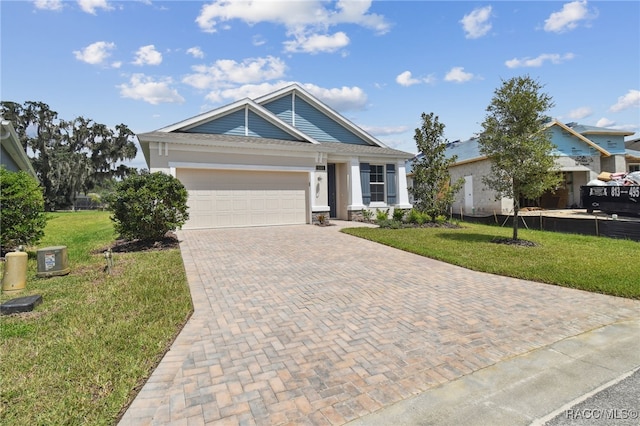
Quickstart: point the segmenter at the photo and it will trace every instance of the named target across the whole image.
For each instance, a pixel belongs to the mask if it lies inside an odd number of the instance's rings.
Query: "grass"
[[[192,312],[191,299],[179,250],[127,253],[114,253],[115,263],[110,275],[104,272],[106,262],[100,250],[112,244],[115,236],[108,212],[75,212],[52,214],[45,230],[45,236],[38,247],[67,245],[71,274],[45,279],[37,278],[36,247],[29,251],[27,288],[19,294],[2,294],[0,301],[33,294],[42,294],[43,302],[33,312],[0,317],[0,425],[46,424],[93,425],[115,424],[120,413],[134,397],[136,391],[149,375]]]
[[[461,228],[413,228],[403,229],[355,228],[344,229],[343,232],[417,254],[474,270],[617,296],[640,300],[640,284],[638,263],[639,243],[634,241],[532,230],[519,230],[519,238],[535,242],[537,247],[524,247],[492,243],[492,238],[511,238],[513,229],[486,225],[463,223]]]

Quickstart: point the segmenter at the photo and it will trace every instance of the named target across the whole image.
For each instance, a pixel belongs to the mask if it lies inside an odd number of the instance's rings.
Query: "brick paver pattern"
[[[196,311],[124,416],[120,424],[225,425],[340,425],[448,381],[504,360],[618,320],[640,316],[640,302],[466,270],[337,232],[340,226],[322,227],[298,226],[188,231],[179,232],[183,257]]]

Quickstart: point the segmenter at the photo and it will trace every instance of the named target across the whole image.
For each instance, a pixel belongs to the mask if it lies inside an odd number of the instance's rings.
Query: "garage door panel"
[[[177,169],[177,176],[185,186],[189,194],[188,202],[190,218],[183,229],[293,224],[307,223],[307,200],[308,174],[299,172],[265,172],[208,170],[194,169]]]

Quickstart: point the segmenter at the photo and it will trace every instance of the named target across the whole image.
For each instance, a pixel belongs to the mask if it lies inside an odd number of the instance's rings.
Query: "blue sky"
[[[494,92],[509,77],[528,75],[540,82],[556,103],[549,115],[564,121],[640,132],[640,1],[508,1],[486,2],[440,1],[285,1],[281,0],[157,1],[60,0],[0,1],[1,28],[1,99],[17,102],[44,101],[65,120],[81,116],[112,126],[123,122],[137,133],[151,131],[243,98],[259,96],[294,81],[389,146],[414,153],[416,148],[413,136],[422,112],[438,114],[448,140],[467,139],[479,131]],[[145,168],[141,155],[131,165]]]

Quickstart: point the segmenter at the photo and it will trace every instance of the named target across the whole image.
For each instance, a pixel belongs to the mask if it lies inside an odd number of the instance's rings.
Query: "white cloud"
[[[593,113],[592,109],[588,107],[580,107],[569,112],[568,117],[573,120],[580,120],[589,116]]]
[[[508,68],[531,67],[538,67],[543,66],[544,62],[548,61],[554,64],[559,64],[564,62],[575,58],[575,55],[572,53],[568,53],[563,55],[557,54],[542,54],[537,57],[533,58],[528,57],[520,58],[514,58],[505,62],[505,64]]]
[[[334,109],[339,111],[360,110],[364,109],[368,100],[366,93],[360,88],[356,86],[352,87],[346,87],[327,89],[311,84],[302,84],[302,87],[310,93]]]
[[[491,30],[492,26],[490,22],[492,7],[490,6],[487,6],[475,9],[470,13],[464,16],[459,22],[461,23],[466,34],[465,37],[471,39],[479,38],[487,34]]]
[[[261,22],[268,22],[283,25],[290,30],[298,30],[302,28],[321,28],[325,29],[333,25],[348,23],[360,25],[374,30],[380,33],[386,33],[390,27],[383,16],[367,12],[372,4],[371,0],[356,1],[350,0],[339,0],[332,9],[326,7],[327,3],[321,0],[312,0],[291,2],[287,1],[238,0],[217,0],[203,6],[199,15],[195,20],[204,32],[217,32],[217,24],[236,19],[241,20],[251,25]]]
[[[578,0],[569,3],[565,3],[561,11],[552,13],[546,21],[545,19],[544,30],[548,32],[552,32],[561,33],[575,29],[582,20],[587,22],[597,17],[597,13],[589,11],[586,0]]]
[[[406,126],[387,126],[383,127],[373,126],[361,126],[366,132],[378,137],[391,135],[402,134],[408,131],[410,129]]]
[[[173,82],[171,78],[167,78],[156,80],[143,74],[133,74],[128,84],[124,84],[117,86],[120,90],[121,97],[137,100],[142,100],[154,105],[162,103],[183,103],[185,100],[176,90],[170,87]]]
[[[295,53],[304,52],[314,54],[320,52],[334,52],[348,45],[350,41],[348,36],[343,32],[338,32],[332,35],[312,34],[308,36],[301,34],[297,36],[295,40],[284,42],[285,50],[286,52]]]
[[[102,9],[108,11],[113,9],[106,0],[77,0],[78,4],[83,11],[90,14],[96,15],[96,9]]]
[[[311,53],[324,52],[334,52],[349,44],[349,37],[342,31],[330,35],[326,33],[330,27],[342,24],[353,24],[374,30],[380,35],[389,31],[390,27],[383,16],[369,12],[372,0],[339,0],[334,3],[321,0],[291,1],[237,0],[217,0],[203,6],[196,22],[204,32],[214,33],[222,26],[233,20],[240,20],[250,25],[265,22],[285,26],[287,36],[293,38],[284,43],[286,51]],[[259,38],[258,43],[262,44],[263,40]]]
[[[445,81],[460,83],[462,83],[470,80],[475,76],[471,73],[464,72],[464,67],[454,67],[445,75]]]
[[[48,10],[53,10],[55,11],[62,10],[64,6],[62,0],[37,0],[33,3],[37,9]]]
[[[252,44],[255,46],[261,46],[265,44],[266,44],[266,39],[261,35],[254,35],[252,38]]]
[[[91,44],[79,51],[73,51],[76,59],[94,65],[103,65],[111,55],[111,51],[115,49],[116,47],[115,43],[102,41],[100,41]]]
[[[405,71],[397,76],[396,77],[396,83],[402,86],[408,87],[417,84],[424,83],[429,84],[435,82],[435,76],[431,75],[421,78],[413,78],[411,71]]]
[[[640,90],[632,90],[627,91],[629,92],[623,96],[619,97],[617,103],[610,107],[609,110],[612,112],[618,112],[627,109],[632,108],[636,108],[640,107]]]
[[[362,89],[358,87],[324,88],[311,84],[305,84],[297,83],[311,94],[332,108],[338,111],[361,110],[365,108],[368,98]],[[253,99],[271,92],[276,91],[296,82],[283,80],[272,83],[248,84],[236,87],[211,91],[206,97],[207,100],[214,103],[220,103],[226,101],[235,101],[239,99],[248,98]]]
[[[187,53],[191,55],[195,58],[204,58],[204,53],[199,46],[195,46],[188,49],[187,48]]]
[[[147,65],[157,65],[161,64],[163,58],[161,53],[156,50],[154,45],[147,45],[141,47],[137,50],[133,64],[140,66]]]
[[[603,128],[611,127],[615,125],[615,121],[613,121],[603,117],[596,122],[596,127],[605,127]]]
[[[199,65],[191,67],[196,73],[185,76],[183,82],[199,89],[215,89],[226,88],[232,85],[256,83],[261,81],[278,79],[285,75],[286,65],[281,59],[271,56],[263,58],[251,58],[239,63],[234,60],[218,60],[212,66]]]

